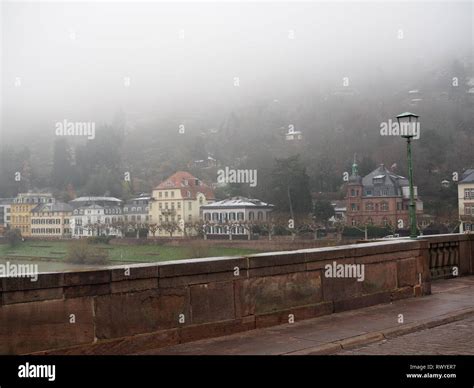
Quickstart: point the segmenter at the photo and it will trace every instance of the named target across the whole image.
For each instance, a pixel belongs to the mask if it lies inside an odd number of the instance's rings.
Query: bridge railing
[[[429,263],[432,280],[459,276],[473,273],[472,262],[471,257],[473,256],[474,242],[474,234],[452,234],[448,235],[423,236],[419,238],[427,239],[429,243]]]

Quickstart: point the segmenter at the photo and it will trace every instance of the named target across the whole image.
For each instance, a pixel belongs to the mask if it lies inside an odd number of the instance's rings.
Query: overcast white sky
[[[472,2],[373,2],[361,3],[350,1],[332,3],[314,2],[293,3],[275,2],[204,3],[200,2],[77,2],[13,2],[3,3],[1,19],[2,33],[2,130],[6,138],[39,131],[54,131],[54,121],[66,119],[77,121],[109,121],[119,108],[143,118],[170,114],[191,115],[197,112],[209,112],[244,101],[261,98],[272,99],[318,83],[337,86],[343,76],[350,76],[354,85],[376,75],[379,70],[402,77],[416,66],[428,66],[432,63],[457,56],[467,56],[473,49],[472,21]],[[234,77],[240,77],[240,88],[233,87]],[[124,85],[124,77],[130,77],[130,87]],[[398,30],[403,30],[403,39],[398,39]],[[292,30],[295,39],[289,39]]]

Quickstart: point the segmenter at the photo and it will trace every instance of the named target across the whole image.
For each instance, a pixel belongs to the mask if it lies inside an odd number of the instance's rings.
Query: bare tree
[[[159,229],[159,227],[157,223],[148,223],[148,228],[149,232],[151,232],[153,236],[154,238],[156,233]]]
[[[169,233],[170,237],[173,237],[173,234],[181,229],[178,223],[174,221],[162,223],[160,226],[160,229]]]

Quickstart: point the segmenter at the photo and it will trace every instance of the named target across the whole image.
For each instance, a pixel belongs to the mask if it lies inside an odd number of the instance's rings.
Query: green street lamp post
[[[406,112],[396,116],[400,132],[402,137],[407,139],[407,156],[409,180],[409,193],[410,197],[409,210],[410,238],[417,239],[416,207],[414,195],[413,172],[411,142],[417,132],[417,129],[419,134],[418,121],[419,116],[409,112]]]

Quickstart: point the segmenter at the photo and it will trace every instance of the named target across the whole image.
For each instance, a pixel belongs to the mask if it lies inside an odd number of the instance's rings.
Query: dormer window
[[[385,176],[386,175],[378,175],[373,177],[373,184],[383,184]]]

